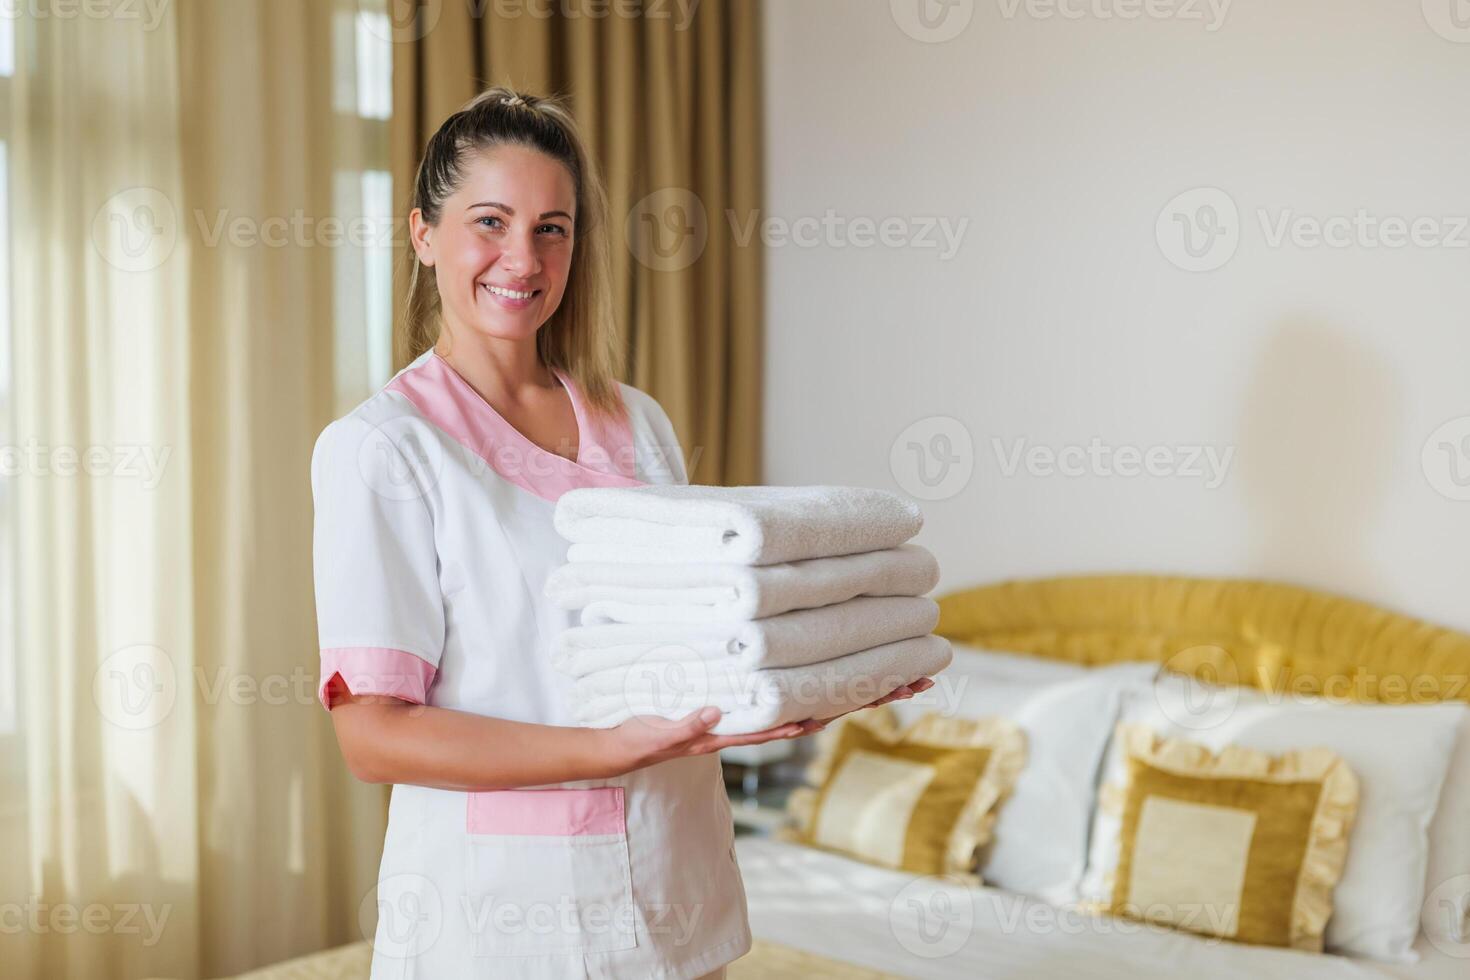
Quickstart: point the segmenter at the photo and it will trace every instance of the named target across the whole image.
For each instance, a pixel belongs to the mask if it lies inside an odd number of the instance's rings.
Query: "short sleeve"
[[[314,507],[313,559],[321,670],[318,698],[330,710],[330,692],[343,684],[352,694],[380,694],[424,704],[439,664],[446,630],[433,521],[423,482],[409,462],[418,436],[403,418],[376,426],[350,415],[329,425],[318,439],[313,453],[311,473]]]

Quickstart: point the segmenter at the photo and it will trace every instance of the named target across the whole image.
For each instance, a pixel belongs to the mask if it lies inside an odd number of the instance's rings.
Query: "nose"
[[[529,233],[507,236],[499,263],[507,273],[519,279],[528,279],[540,271],[541,264],[535,246],[534,237]]]

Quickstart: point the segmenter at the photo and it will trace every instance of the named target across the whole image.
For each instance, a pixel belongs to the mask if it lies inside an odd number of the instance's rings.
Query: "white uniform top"
[[[541,449],[510,425],[432,350],[419,357],[372,397],[324,430],[315,447],[311,470],[315,505],[314,562],[323,695],[336,675],[352,692],[388,694],[414,702],[524,722],[572,726],[567,700],[571,681],[551,668],[548,643],[571,619],[542,596],[545,578],[565,558],[567,545],[552,528],[554,505],[561,493],[576,487],[688,482],[676,436],[658,402],[635,388],[620,385],[628,423],[603,423],[590,416],[573,382],[560,372],[580,429],[577,461]],[[467,793],[394,785],[378,885],[372,978],[691,978],[714,970],[750,949],[745,894],[734,856],[731,817],[717,756],[711,754],[666,762],[615,778],[558,784],[545,788]],[[494,744],[465,744],[466,753],[495,753]]]

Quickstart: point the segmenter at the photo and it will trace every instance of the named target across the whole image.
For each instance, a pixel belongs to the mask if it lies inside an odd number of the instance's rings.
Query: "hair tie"
[[[500,100],[503,105],[513,106],[525,104],[524,100],[518,95],[508,98],[503,98]]]

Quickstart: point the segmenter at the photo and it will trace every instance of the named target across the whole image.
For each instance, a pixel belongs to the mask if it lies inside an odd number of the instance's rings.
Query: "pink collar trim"
[[[585,487],[625,487],[645,485],[636,475],[632,435],[627,420],[613,421],[591,417],[575,384],[562,371],[552,370],[569,394],[578,427],[578,455],[574,461],[538,446],[507,421],[435,352],[430,351],[421,364],[405,369],[386,386],[409,400],[430,422],[487,462],[499,476],[544,499],[554,502],[568,490]]]

